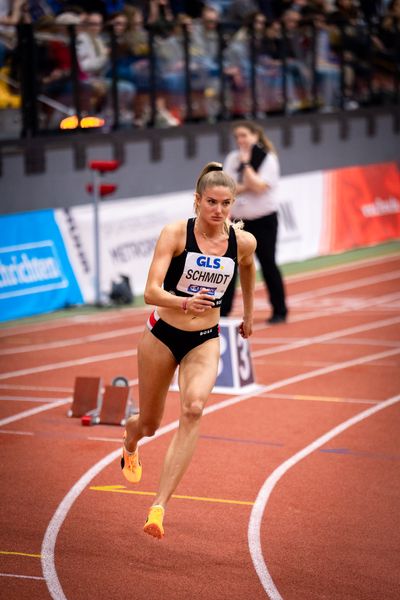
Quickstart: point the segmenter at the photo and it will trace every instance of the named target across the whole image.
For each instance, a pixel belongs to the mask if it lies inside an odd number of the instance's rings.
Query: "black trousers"
[[[287,312],[285,297],[285,291],[281,273],[276,263],[275,258],[276,246],[278,230],[278,216],[276,212],[253,220],[244,220],[244,229],[253,234],[257,241],[256,255],[260,263],[262,273],[267,289],[273,316],[285,316]],[[236,274],[224,295],[221,307],[221,315],[226,316],[231,312],[235,292],[236,282]]]

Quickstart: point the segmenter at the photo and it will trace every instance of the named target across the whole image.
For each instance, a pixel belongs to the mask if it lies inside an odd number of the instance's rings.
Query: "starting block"
[[[239,326],[243,320],[224,317],[220,318],[220,358],[217,379],[214,387],[211,393],[232,394],[236,394],[251,393],[256,391],[261,387],[255,383],[250,351],[248,340],[243,338],[239,332]],[[174,391],[178,391],[178,378],[176,373],[170,389]]]
[[[102,382],[101,377],[76,377],[74,386],[73,399],[71,407],[68,411],[67,415],[70,417],[81,417],[91,411],[97,410],[101,404]]]
[[[124,426],[128,418],[132,415],[138,412],[132,400],[128,380],[120,375],[114,379],[111,385],[106,385],[104,389],[104,394],[101,402],[99,406],[82,416],[81,420],[82,426],[88,426],[96,424],[103,424]]]

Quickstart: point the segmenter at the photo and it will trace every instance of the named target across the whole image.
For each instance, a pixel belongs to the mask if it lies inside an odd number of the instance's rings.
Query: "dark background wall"
[[[92,134],[1,143],[0,214],[49,208],[65,207],[90,202],[84,186],[91,181],[91,173],[87,167],[89,160],[119,158],[123,164],[118,171],[107,176],[104,181],[118,183],[118,190],[112,198],[128,198],[193,189],[196,177],[206,162],[213,160],[223,161],[225,155],[232,147],[231,124],[222,123],[214,125],[188,125],[169,129],[124,131],[105,134]],[[400,160],[399,107],[380,107],[338,114],[318,115],[314,114],[270,119],[261,122],[277,148],[280,157],[282,174],[286,175],[310,171]]]

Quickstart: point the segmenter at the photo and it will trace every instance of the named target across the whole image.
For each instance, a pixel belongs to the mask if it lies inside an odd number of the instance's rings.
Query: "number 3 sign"
[[[217,379],[213,392],[218,393],[241,393],[249,391],[258,386],[255,384],[250,352],[248,341],[241,336],[239,332],[239,327],[242,320],[227,318],[221,318],[220,323],[220,361]]]

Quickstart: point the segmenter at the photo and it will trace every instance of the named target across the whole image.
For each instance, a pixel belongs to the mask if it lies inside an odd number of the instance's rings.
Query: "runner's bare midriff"
[[[190,313],[185,314],[183,310],[182,311],[171,308],[159,307],[157,311],[160,317],[168,324],[179,329],[190,331],[204,330],[214,326],[219,322],[220,314],[220,310],[217,308],[206,309],[202,315],[194,315]]]

